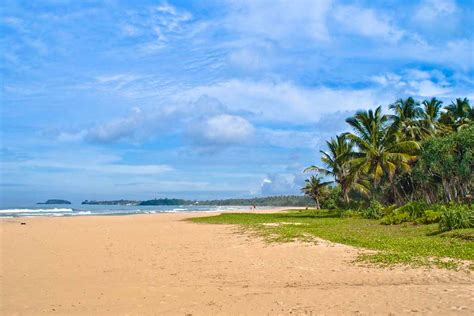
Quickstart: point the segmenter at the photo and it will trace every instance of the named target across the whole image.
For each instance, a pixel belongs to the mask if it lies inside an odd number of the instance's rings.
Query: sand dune
[[[349,247],[322,242],[316,245],[298,243],[266,244],[258,238],[237,232],[234,226],[195,224],[181,220],[197,214],[159,214],[155,215],[49,218],[1,219],[0,314],[5,315],[17,314],[26,315],[49,313],[53,314],[118,315],[169,314],[173,315],[248,314],[387,314],[426,313],[439,314],[474,314],[474,279],[471,273],[442,270],[410,269],[406,268],[386,269],[359,266],[352,263],[359,250]]]

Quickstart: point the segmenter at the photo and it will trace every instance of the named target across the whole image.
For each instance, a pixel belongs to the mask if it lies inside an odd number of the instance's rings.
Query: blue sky
[[[448,0],[401,1],[340,1],[332,0],[304,1],[91,1],[15,1],[3,0],[1,16],[1,146],[0,203],[9,204],[39,201],[50,198],[65,198],[76,202],[86,199],[144,199],[158,197],[215,198],[297,193],[303,179],[302,168],[319,161],[319,151],[330,136],[346,130],[344,119],[356,110],[389,104],[399,97],[413,96],[420,99],[435,96],[448,103],[456,97],[474,98],[473,2]]]

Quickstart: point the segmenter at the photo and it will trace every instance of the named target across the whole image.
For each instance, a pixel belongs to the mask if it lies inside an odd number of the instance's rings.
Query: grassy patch
[[[314,236],[338,243],[375,250],[379,251],[374,254],[365,254],[360,257],[362,261],[384,265],[401,264],[407,264],[427,266],[433,265],[444,268],[457,268],[466,264],[460,261],[474,261],[474,229],[467,229],[457,230],[445,233],[439,233],[437,224],[423,225],[404,224],[400,225],[381,225],[380,221],[357,218],[340,218],[336,212],[322,211],[301,210],[281,213],[263,214],[239,213],[226,213],[216,216],[194,218],[190,220],[199,223],[228,224],[237,224],[256,231],[268,240],[275,241],[308,240],[308,236]]]

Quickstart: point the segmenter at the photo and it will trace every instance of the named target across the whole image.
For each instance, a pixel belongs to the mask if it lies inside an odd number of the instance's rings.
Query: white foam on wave
[[[50,209],[4,209],[0,210],[0,214],[19,213],[56,213],[69,212],[73,212],[73,209],[67,208],[54,208]]]
[[[73,214],[77,216],[82,215],[92,215],[92,212],[90,211],[78,211],[80,212],[76,212]]]

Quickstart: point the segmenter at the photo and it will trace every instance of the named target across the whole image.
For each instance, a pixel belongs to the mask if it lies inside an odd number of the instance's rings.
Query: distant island
[[[137,205],[146,206],[193,205],[225,206],[246,206],[250,205],[261,206],[303,206],[312,205],[312,201],[310,197],[299,195],[286,195],[284,196],[271,196],[267,197],[245,198],[237,199],[239,198],[215,200],[191,200],[171,198],[157,198],[143,201],[131,200],[114,200],[106,201],[86,200],[81,203],[87,205]]]
[[[48,204],[58,204],[56,205],[63,204],[71,204],[71,202],[66,200],[58,199],[50,199],[45,202],[42,202],[36,203],[41,205]]]
[[[91,200],[86,200],[80,203],[83,205],[140,205],[141,201],[131,200],[126,200],[122,199],[120,200],[101,201]]]

